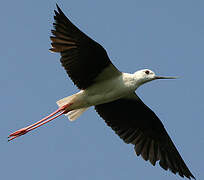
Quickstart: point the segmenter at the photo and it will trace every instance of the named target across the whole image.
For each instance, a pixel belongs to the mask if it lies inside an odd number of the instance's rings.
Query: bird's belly
[[[96,83],[84,90],[81,90],[79,93],[75,94],[76,98],[74,98],[73,105],[69,108],[73,109],[76,109],[88,107],[106,103],[109,102],[119,99],[129,94],[130,93],[135,91],[135,86],[130,83],[131,78],[129,74],[122,74],[124,75],[118,77]],[[128,79],[127,77],[128,75]]]
[[[127,88],[124,84],[117,81],[118,80],[113,81],[107,81],[99,83],[96,85],[89,88],[84,91],[85,95],[85,102],[90,106],[101,104],[102,104],[113,101],[122,97],[129,93],[130,89]]]

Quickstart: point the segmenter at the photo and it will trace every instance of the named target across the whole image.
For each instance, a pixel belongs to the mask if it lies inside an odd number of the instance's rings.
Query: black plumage
[[[95,106],[95,108],[98,113],[113,130],[123,139],[125,143],[129,143],[133,144],[136,154],[142,156],[144,160],[149,160],[153,166],[157,162],[155,161],[159,161],[160,166],[165,170],[169,169],[174,173],[179,173],[180,176],[189,178],[194,177],[186,165],[176,148],[166,131],[163,125],[159,119],[154,112],[143,103],[135,93],[129,97],[116,100],[108,103]]]
[[[169,136],[160,120],[151,109],[149,109],[140,99],[135,93],[127,97],[95,106],[95,108],[98,113],[105,121],[125,143],[133,143],[136,154],[142,156],[145,161],[149,160],[154,167],[158,160],[160,165],[163,169],[172,171],[174,173],[178,173],[180,176],[189,178],[195,178],[190,171],[183,160]],[[53,52],[58,52],[62,55],[60,60],[62,65],[76,86],[80,89],[85,89],[97,82],[109,79],[122,74],[111,62],[104,48],[99,44],[90,38],[76,27],[71,22],[64,14],[57,5],[58,12],[55,10],[55,16],[54,30],[51,31],[54,36],[50,36],[52,48],[50,50]]]
[[[54,30],[51,31],[54,36],[50,36],[52,48],[50,50],[53,52],[60,52],[61,56],[60,60],[62,65],[65,69],[69,76],[77,87],[80,89],[85,89],[94,83],[95,78],[107,67],[111,67],[114,71],[120,73],[114,66],[111,62],[104,48],[81,31],[74,25],[71,22],[64,14],[57,5],[58,13],[56,10],[54,18],[55,20],[54,26]]]

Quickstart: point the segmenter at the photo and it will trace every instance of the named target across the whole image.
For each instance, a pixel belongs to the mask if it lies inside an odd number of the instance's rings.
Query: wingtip
[[[192,173],[189,179],[194,178],[192,179],[196,180],[196,179],[193,175]]]
[[[181,177],[185,177],[189,179],[189,180],[193,179],[196,180],[196,179],[190,171],[189,172],[187,175],[186,173],[184,174],[178,172],[178,173]]]
[[[57,3],[56,4],[57,9],[60,9]]]
[[[59,14],[63,14],[62,10],[60,8],[56,2],[57,12],[58,10]]]

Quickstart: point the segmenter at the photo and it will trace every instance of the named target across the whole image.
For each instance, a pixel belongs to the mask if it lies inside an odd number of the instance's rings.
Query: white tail
[[[77,109],[70,111],[66,114],[64,115],[67,116],[70,121],[73,121],[77,119],[82,113],[88,109],[89,108],[80,108],[82,109]],[[56,102],[59,107],[61,107],[71,102],[72,100],[72,103],[77,94],[75,94],[70,96],[69,96],[62,99]]]
[[[59,107],[61,107],[71,102],[76,96],[75,94],[70,96],[69,96],[59,100],[56,102]]]
[[[66,114],[65,114],[68,118],[70,121],[74,121],[75,120],[84,112],[89,108],[82,108],[80,109],[73,110],[69,112]]]

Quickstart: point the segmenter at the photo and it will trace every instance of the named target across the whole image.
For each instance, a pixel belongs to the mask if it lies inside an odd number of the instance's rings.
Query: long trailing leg
[[[63,114],[66,114],[68,112],[67,108],[71,106],[74,103],[69,103],[59,108],[55,111],[49,115],[37,122],[31,125],[16,131],[10,134],[8,137],[9,138],[8,141],[10,141],[22,135],[26,134],[26,133],[35,129],[55,119]]]

